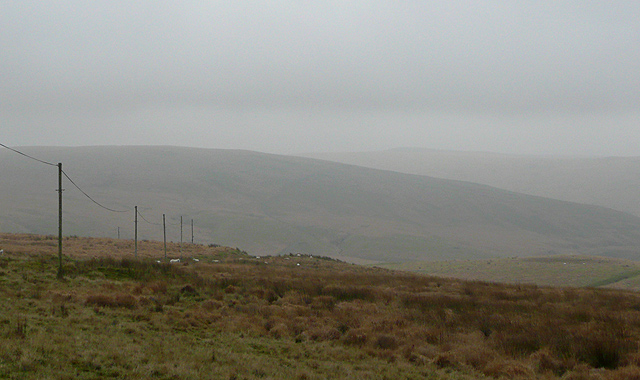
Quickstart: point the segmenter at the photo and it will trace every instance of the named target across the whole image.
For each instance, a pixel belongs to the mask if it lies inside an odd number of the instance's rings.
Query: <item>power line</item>
[[[168,225],[174,226],[178,226],[182,223],[179,222],[175,223],[167,222]]]
[[[86,197],[98,206],[106,210],[113,212],[122,213],[131,211],[131,209],[122,210],[118,210],[107,207],[102,204],[98,202],[94,199],[78,185],[72,179],[67,173],[62,170],[61,165],[63,164],[56,164],[42,160],[10,147],[1,143],[0,142],[0,146],[12,151],[23,156],[36,161],[50,166],[59,167],[60,172]],[[136,215],[139,215],[146,223],[157,226],[161,226],[164,224],[158,223],[153,223],[148,220],[138,211],[136,206]],[[167,223],[174,226],[182,225],[182,221],[179,223]],[[63,191],[60,188],[59,191]]]
[[[117,210],[109,208],[99,203],[90,196],[84,191],[69,177],[67,173],[63,170],[62,172],[67,179],[83,194],[94,203],[100,207],[109,211],[114,212],[118,212],[120,213],[127,212],[131,211],[131,209],[123,210]]]
[[[1,143],[0,142],[0,146],[19,154],[29,158],[36,161],[52,166],[57,166],[56,164],[45,161],[31,156],[15,149],[9,147]]]
[[[83,194],[94,203],[99,206],[109,211],[116,212],[127,212],[131,209],[125,210],[117,210],[109,208],[101,204],[95,200],[79,187],[69,176],[66,172],[62,171],[62,172],[67,179]],[[0,143],[0,146],[26,157],[39,162],[52,166],[58,166],[58,165],[39,159],[17,150]]]
[[[159,223],[155,223],[148,221],[139,211],[137,212],[143,220],[149,224],[158,226],[162,226],[163,225]]]

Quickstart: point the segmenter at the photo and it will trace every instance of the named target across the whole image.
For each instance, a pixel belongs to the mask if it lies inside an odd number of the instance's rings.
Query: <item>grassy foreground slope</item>
[[[143,242],[138,258],[132,258],[132,241],[80,238],[65,239],[64,280],[56,280],[55,240],[49,237],[1,234],[0,247],[5,250],[0,262],[0,377],[11,379],[97,379],[109,378],[146,379],[354,379],[477,379],[481,378],[512,379],[634,379],[640,377],[640,293],[599,289],[545,288],[532,285],[502,285],[439,278],[352,265],[325,258],[305,256],[255,257],[230,248],[187,245],[182,248],[183,262],[177,265],[164,262],[161,242]],[[169,249],[175,253],[179,248],[171,243]]]
[[[140,239],[163,239],[162,214],[167,214],[169,240],[178,241],[180,216],[185,220],[185,241],[190,239],[190,220],[194,218],[196,241],[241,247],[256,255],[296,253],[316,254],[364,262],[385,262],[522,256],[554,253],[603,255],[613,257],[637,258],[640,245],[640,218],[608,209],[524,195],[476,184],[370,169],[303,158],[263,154],[254,152],[163,147],[107,147],[51,148],[36,147],[22,149],[27,153],[52,162],[63,162],[65,171],[87,192],[103,204],[115,210],[131,210],[123,213],[110,212],[94,204],[65,179],[64,184],[64,232],[69,235],[115,237],[119,226],[123,237],[133,238],[133,206],[137,205],[142,217],[138,225]],[[49,233],[57,230],[57,170],[6,150],[0,150],[0,171],[4,174],[0,186],[0,229],[5,232]]]

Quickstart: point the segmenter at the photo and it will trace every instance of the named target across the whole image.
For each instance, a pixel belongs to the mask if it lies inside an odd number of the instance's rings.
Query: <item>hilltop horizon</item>
[[[459,149],[442,147],[422,146],[400,145],[388,147],[365,149],[304,150],[294,152],[269,149],[256,149],[240,147],[215,147],[204,145],[199,145],[189,144],[185,145],[168,143],[166,144],[137,144],[35,144],[7,145],[12,148],[75,148],[108,147],[162,147],[207,150],[240,151],[244,151],[274,155],[278,155],[300,157],[309,157],[315,155],[344,154],[358,154],[392,152],[435,152],[461,154],[483,154],[501,156],[526,157],[555,158],[629,158],[640,157],[640,153],[636,154],[618,154],[588,153],[556,152],[552,153],[542,152],[526,152],[520,153],[497,149]]]

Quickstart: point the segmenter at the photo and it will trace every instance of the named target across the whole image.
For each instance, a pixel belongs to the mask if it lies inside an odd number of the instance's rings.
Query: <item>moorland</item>
[[[255,256],[237,248],[212,245],[168,243],[166,258],[162,242],[140,240],[136,256],[133,241],[124,239],[64,237],[63,278],[58,280],[57,240],[51,236],[2,233],[0,243],[0,377],[11,379],[98,379],[109,378],[146,379],[349,379],[636,379],[640,377],[640,294],[636,292],[588,287],[547,287],[530,284],[505,284],[444,278],[351,264],[326,257],[306,255]],[[181,263],[167,263],[168,258],[181,258]]]

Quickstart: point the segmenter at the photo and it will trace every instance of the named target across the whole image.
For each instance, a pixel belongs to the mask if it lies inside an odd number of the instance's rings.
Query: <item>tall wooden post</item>
[[[164,253],[165,261],[167,258],[166,241],[166,227],[165,214],[163,214],[163,227],[164,245]]]
[[[135,218],[134,222],[135,226],[134,234],[135,246],[134,256],[137,257],[138,249],[137,235],[138,229],[138,217],[137,206],[135,206],[134,209],[135,214]]]
[[[191,244],[194,244],[194,228],[193,219],[191,219]]]
[[[181,215],[180,220],[180,257],[182,260],[182,251],[183,233],[183,219]]]
[[[59,263],[59,267],[58,271],[57,276],[60,280],[63,276],[62,255],[62,198],[63,200],[62,194],[63,190],[62,185],[62,163],[58,163],[58,172],[59,186],[58,190],[59,194],[59,216],[58,220],[59,224],[58,233],[58,243]]]

